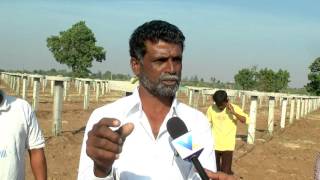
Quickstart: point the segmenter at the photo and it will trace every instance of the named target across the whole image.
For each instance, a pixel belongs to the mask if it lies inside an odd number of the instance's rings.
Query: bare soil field
[[[294,121],[294,123],[289,125],[288,116],[286,122],[286,128],[280,130],[280,108],[278,104],[275,109],[275,116],[274,133],[271,137],[267,132],[268,101],[264,101],[257,111],[256,140],[254,145],[250,145],[246,144],[247,127],[242,124],[238,124],[238,138],[236,148],[234,154],[233,171],[238,179],[253,180],[302,180],[313,179],[313,175],[315,158],[320,149],[320,110],[314,112],[303,118]],[[62,123],[62,134],[56,137],[52,136],[52,118],[53,98],[50,94],[50,90],[48,87],[43,93],[41,90],[40,97],[39,108],[36,113],[41,127],[44,133],[46,141],[46,146],[45,151],[48,167],[48,179],[53,180],[71,180],[76,179],[81,145],[84,132],[84,128],[91,113],[95,108],[102,106],[124,96],[124,93],[118,92],[111,92],[101,97],[97,103],[95,100],[95,95],[92,89],[89,110],[83,110],[83,97],[79,95],[73,87],[69,93],[67,100],[63,102]],[[198,109],[205,113],[211,102],[209,97],[207,101],[203,101],[199,98]],[[30,169],[29,163],[26,163],[26,180],[33,179],[32,173]],[[10,96],[15,94],[7,89],[2,82],[0,83],[0,89],[4,89]],[[178,98],[187,104],[188,99],[186,95],[181,93]],[[30,88],[27,99],[31,104],[32,98],[32,93]],[[246,103],[245,112],[249,113],[249,104]],[[235,99],[235,104],[240,104],[240,99]],[[26,162],[28,162],[28,156],[26,156]]]

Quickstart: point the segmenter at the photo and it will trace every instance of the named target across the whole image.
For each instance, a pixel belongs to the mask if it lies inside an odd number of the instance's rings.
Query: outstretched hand
[[[92,129],[88,134],[88,138],[86,144],[86,152],[89,157],[94,161],[94,174],[98,177],[106,177],[110,171],[112,167],[113,162],[117,159],[122,151],[122,146],[126,137],[131,134],[134,128],[133,123],[129,123],[125,124],[120,127],[120,121],[116,119],[109,118],[105,118],[100,120],[97,124],[94,125]],[[119,130],[114,131],[109,127],[119,127]]]

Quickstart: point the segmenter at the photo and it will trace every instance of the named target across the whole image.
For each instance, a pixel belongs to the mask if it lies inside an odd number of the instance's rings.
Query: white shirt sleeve
[[[35,113],[31,108],[29,104],[28,103],[27,108],[25,113],[26,115],[27,129],[28,137],[27,135],[26,148],[29,149],[36,149],[43,148],[45,145],[45,141],[37,120]]]

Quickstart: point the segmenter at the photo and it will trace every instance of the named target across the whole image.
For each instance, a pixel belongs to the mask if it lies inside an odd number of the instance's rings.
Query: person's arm
[[[246,117],[239,114],[234,110],[234,108],[231,103],[228,103],[226,108],[227,108],[228,111],[236,117],[236,119],[243,123],[247,122],[246,121]]]
[[[34,149],[28,150],[30,159],[30,163],[35,180],[46,180],[47,178],[47,169],[46,160],[43,147],[39,149]]]

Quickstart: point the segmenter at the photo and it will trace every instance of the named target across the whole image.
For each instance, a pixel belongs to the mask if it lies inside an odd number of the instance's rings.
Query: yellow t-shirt
[[[215,145],[215,150],[224,151],[233,151],[235,148],[235,140],[237,127],[237,123],[238,121],[234,115],[232,115],[228,112],[227,112],[226,108],[222,111],[214,104],[208,108],[206,115],[211,125],[212,131],[213,137],[214,135]],[[247,114],[243,112],[241,108],[237,105],[231,104],[233,107],[235,112],[240,115],[245,117],[246,119],[246,124],[249,124],[250,120]]]

